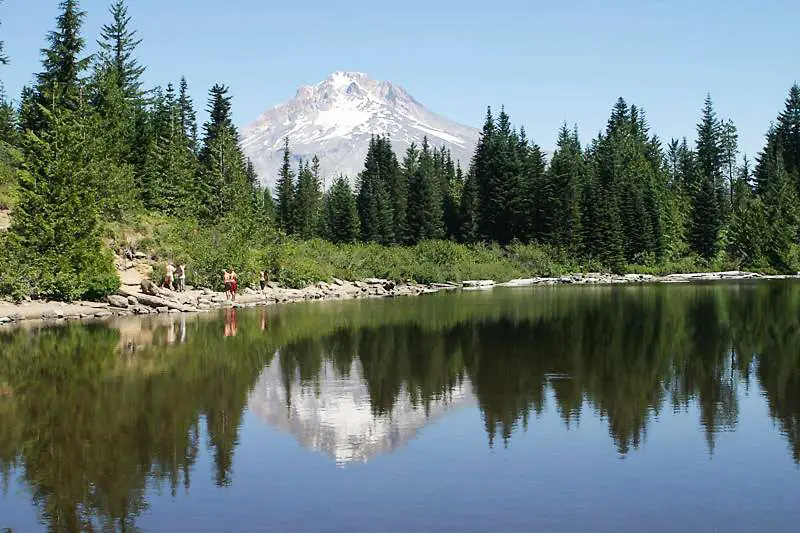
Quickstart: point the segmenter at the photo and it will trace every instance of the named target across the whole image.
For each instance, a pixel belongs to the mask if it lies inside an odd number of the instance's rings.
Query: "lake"
[[[395,532],[422,531],[687,532],[796,532],[800,523],[800,284],[792,281],[661,286],[543,287],[435,294],[413,298],[301,304],[203,314],[130,318],[108,323],[0,330],[0,531]]]

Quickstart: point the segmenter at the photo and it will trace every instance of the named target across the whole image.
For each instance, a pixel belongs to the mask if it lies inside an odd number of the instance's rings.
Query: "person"
[[[236,302],[235,301],[236,295],[238,288],[238,279],[237,275],[231,267],[230,272],[230,279],[231,289],[232,301]]]
[[[185,292],[186,288],[186,268],[185,264],[179,264],[177,271],[177,282],[179,292]]]
[[[231,293],[231,278],[230,274],[229,269],[225,269],[223,275],[224,291],[225,289],[226,301],[230,299]]]
[[[166,272],[163,285],[166,288],[170,290],[174,290],[173,282],[174,278],[175,268],[171,261],[166,266]]]
[[[262,292],[265,290],[266,284],[266,279],[265,272],[261,270],[260,274],[260,278],[259,282],[260,284],[260,288]]]

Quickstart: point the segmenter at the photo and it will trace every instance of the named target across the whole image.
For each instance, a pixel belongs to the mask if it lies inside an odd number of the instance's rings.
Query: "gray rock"
[[[386,281],[383,285],[383,289],[386,291],[392,291],[396,286],[395,282],[390,280]]]
[[[138,305],[133,308],[133,312],[138,315],[147,315],[151,313],[151,309],[149,307],[142,305]]]
[[[117,295],[110,295],[106,297],[106,301],[112,306],[117,308],[126,309],[130,306],[127,298],[123,296]]]
[[[82,319],[80,318],[82,317],[78,314],[72,314],[68,315],[66,315],[65,314],[64,319],[68,321],[74,321]]]
[[[12,322],[18,322],[23,320],[23,318],[21,314],[17,313],[13,313],[7,317],[10,319],[11,319]]]
[[[257,292],[253,289],[249,287],[248,287],[244,289],[244,293],[248,295],[255,295],[256,293]]]
[[[94,316],[97,318],[104,318],[111,317],[112,315],[112,313],[108,311],[100,311],[94,314]]]
[[[204,288],[200,290],[202,290],[202,294],[209,296],[213,295],[214,293],[214,291],[208,288]]]
[[[159,296],[159,292],[158,287],[151,281],[146,279],[141,281],[140,286],[141,292],[148,295],[153,296]]]
[[[10,317],[7,317],[4,316],[0,317],[0,324],[4,324],[11,323],[12,321]]]
[[[209,300],[205,298],[198,298],[197,302],[199,306],[200,305],[205,304],[210,305],[212,302]]]
[[[221,303],[226,301],[226,300],[223,296],[217,295],[213,295],[211,301],[213,303]]]
[[[203,310],[208,310],[212,308],[212,306],[210,302],[206,303],[204,302],[202,303],[198,303],[198,309]]]
[[[338,286],[344,286],[345,284],[346,283],[342,280],[334,277],[332,280],[333,283]]]
[[[64,312],[60,310],[50,310],[42,313],[41,318],[46,320],[59,319],[64,318]]]
[[[491,287],[496,285],[496,282],[492,280],[470,280],[462,282],[462,286],[466,288],[478,288]]]
[[[165,306],[160,306],[156,308],[157,313],[162,314],[168,313],[169,311],[169,307]]]
[[[272,282],[267,282],[266,286],[273,290],[281,288],[280,287],[280,285],[276,282],[274,282],[270,281]]]
[[[139,304],[138,300],[136,297],[132,296],[128,296],[127,300],[130,307],[131,306],[138,306]]]
[[[364,284],[365,283],[369,285],[383,285],[389,281],[385,279],[373,278],[368,278],[364,280]]]
[[[170,314],[180,314],[181,312],[180,310],[176,309],[171,309],[167,312]]]
[[[123,317],[129,316],[131,313],[128,311],[118,311],[116,314],[116,316]]]

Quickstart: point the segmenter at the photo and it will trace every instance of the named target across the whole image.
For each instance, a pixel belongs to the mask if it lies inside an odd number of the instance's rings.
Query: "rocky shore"
[[[728,272],[677,274],[658,276],[638,274],[618,275],[598,273],[575,274],[560,277],[517,279],[502,283],[491,280],[476,280],[453,283],[420,284],[379,279],[368,279],[355,282],[333,279],[331,283],[320,282],[303,289],[289,289],[270,282],[264,291],[246,287],[235,302],[226,301],[225,294],[206,288],[200,288],[177,292],[162,289],[144,278],[136,285],[131,283],[123,284],[117,294],[108,297],[105,302],[42,302],[0,303],[0,327],[27,320],[62,321],[97,320],[118,316],[204,312],[223,307],[252,307],[297,302],[411,296],[433,293],[443,290],[488,290],[498,287],[524,287],[540,285],[603,285],[665,283],[681,283],[770,279],[800,279],[798,276],[768,276],[749,272],[732,271]]]

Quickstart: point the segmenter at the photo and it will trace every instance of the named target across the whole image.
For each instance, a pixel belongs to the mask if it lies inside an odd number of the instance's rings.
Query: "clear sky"
[[[129,0],[130,11],[143,42],[138,55],[147,68],[147,85],[164,84],[185,74],[192,87],[196,103],[203,108],[207,89],[217,81],[232,86],[235,120],[241,126],[253,121],[263,110],[292,97],[299,85],[316,83],[335,70],[354,70],[400,84],[430,109],[465,124],[480,126],[487,106],[505,105],[514,123],[525,126],[532,140],[551,150],[557,129],[563,121],[577,122],[584,138],[593,136],[604,124],[618,95],[646,109],[653,130],[662,137],[693,136],[705,93],[711,92],[720,116],[733,119],[739,129],[742,148],[751,154],[760,149],[766,128],[780,110],[790,84],[800,79],[800,3],[796,0],[583,0],[561,1],[513,0],[411,0],[389,1],[343,0]],[[40,50],[57,14],[58,0],[5,0],[0,6],[1,34],[13,64],[0,68],[0,77],[13,97],[39,68]],[[93,48],[111,0],[83,0],[82,7],[89,13],[84,33]]]

